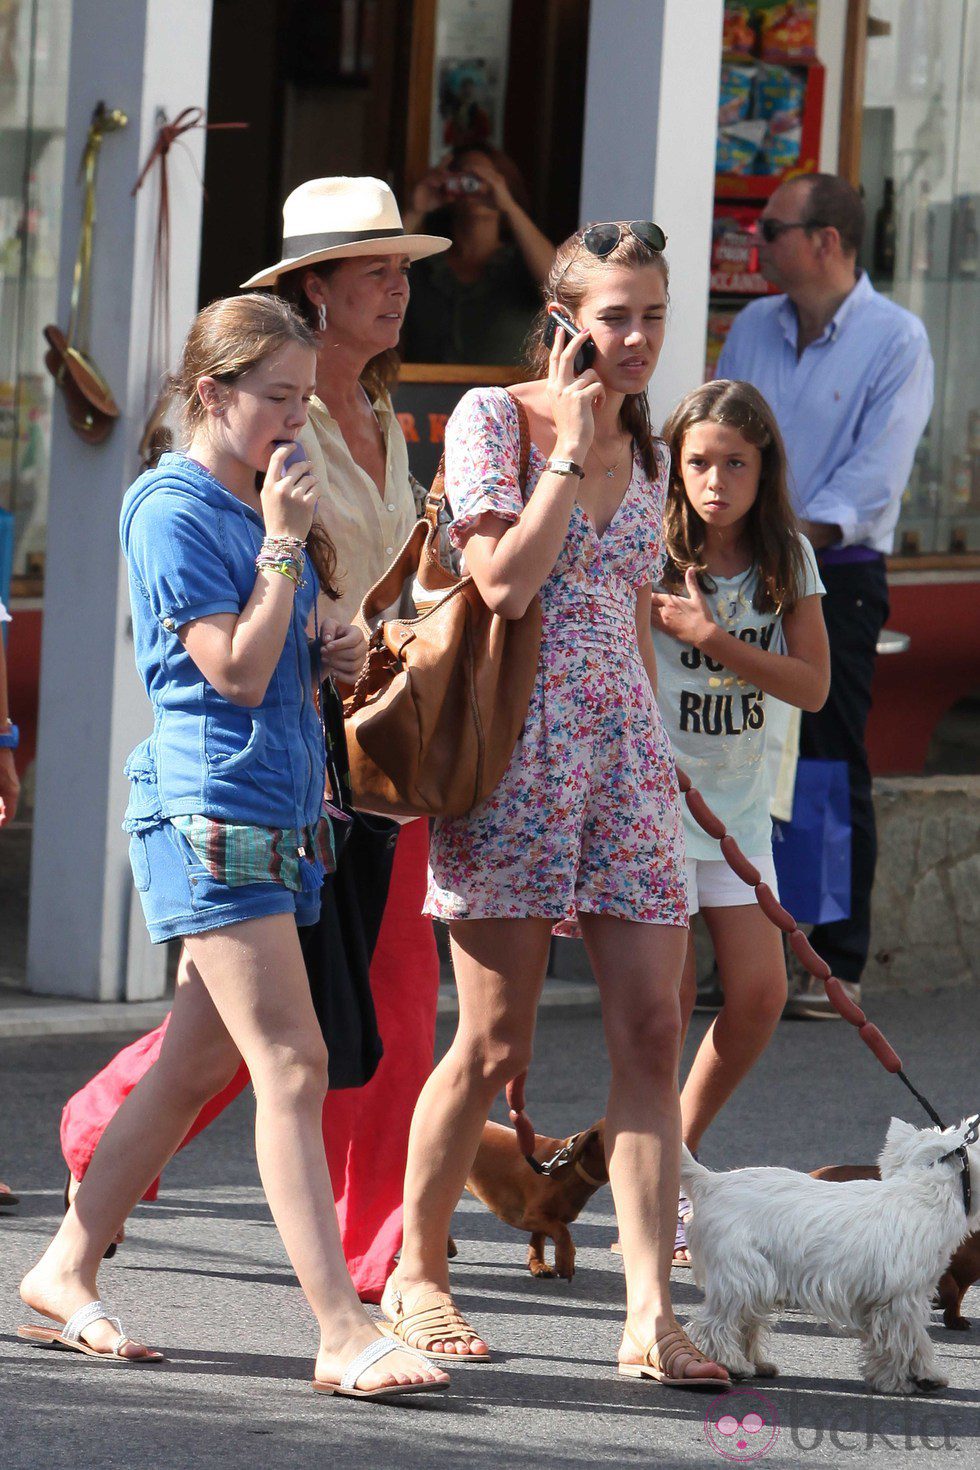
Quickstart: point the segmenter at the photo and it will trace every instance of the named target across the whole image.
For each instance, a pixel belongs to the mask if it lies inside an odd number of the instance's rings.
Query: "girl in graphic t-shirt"
[[[812,549],[798,530],[787,494],[785,450],[773,414],[763,397],[748,383],[718,380],[687,394],[663,428],[673,461],[665,518],[668,559],[662,591],[652,597],[661,714],[679,762],[775,892],[765,741],[767,695],[812,712],[821,708],[829,688],[829,650],[820,601],[823,590]],[[690,913],[702,910],[714,947],[724,1002],[698,1050],[681,1096],[684,1141],[696,1153],[703,1133],[767,1046],[785,1004],[787,979],[780,934],[757,906],[754,891],[733,873],[711,840],[684,811]],[[689,1022],[696,994],[694,945],[690,938],[682,988],[682,1023]],[[682,1219],[687,1207],[682,1197],[674,1257],[676,1265],[689,1264]]]

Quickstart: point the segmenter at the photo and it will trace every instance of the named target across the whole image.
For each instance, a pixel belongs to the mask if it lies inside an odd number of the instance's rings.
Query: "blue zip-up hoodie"
[[[181,644],[176,631],[193,619],[224,613],[239,614],[250,598],[256,577],[255,560],[265,532],[260,517],[195,462],[180,454],[167,454],[129,488],[121,510],[120,537],[128,565],[136,662],[154,710],[154,733],[133,751],[125,766],[132,790],[124,826],[134,832],[172,816],[194,814],[273,829],[314,825],[322,811],[325,757],[322,730],[312,697],[313,675],[307,629],[316,593],[316,577],[308,558],[303,587],[296,591],[293,614],[282,653],[260,706],[242,707],[227,701],[208,683]]]

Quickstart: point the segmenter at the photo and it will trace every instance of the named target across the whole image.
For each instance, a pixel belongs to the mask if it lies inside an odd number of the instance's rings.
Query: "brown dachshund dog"
[[[970,1320],[962,1316],[960,1309],[963,1297],[970,1286],[980,1278],[980,1230],[971,1234],[956,1250],[947,1269],[938,1281],[935,1303],[943,1309],[944,1325],[951,1330],[966,1331],[970,1329]],[[813,1171],[812,1178],[843,1182],[859,1179],[880,1179],[880,1173],[876,1166],[845,1165],[841,1166],[827,1166]]]
[[[594,1193],[608,1182],[604,1145],[604,1119],[587,1130],[566,1140],[536,1135],[534,1155],[541,1163],[568,1149],[568,1156],[548,1175],[538,1175],[522,1155],[513,1129],[488,1121],[466,1188],[500,1219],[519,1230],[530,1232],[527,1263],[533,1276],[573,1279],[575,1264],[575,1249],[568,1228]],[[544,1241],[549,1238],[554,1242],[554,1267],[547,1264]]]

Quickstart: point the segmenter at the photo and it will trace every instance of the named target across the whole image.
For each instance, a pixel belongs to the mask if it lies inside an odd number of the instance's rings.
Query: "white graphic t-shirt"
[[[764,855],[771,850],[770,783],[766,755],[766,694],[698,650],[654,628],[658,678],[658,705],[678,762],[748,856]],[[781,614],[757,612],[752,603],[759,577],[754,566],[736,577],[715,579],[715,591],[705,596],[715,622],[739,639],[779,653],[784,649]],[[682,802],[688,858],[719,860],[719,845],[696,824]],[[800,536],[807,566],[802,596],[824,594],[811,543]]]

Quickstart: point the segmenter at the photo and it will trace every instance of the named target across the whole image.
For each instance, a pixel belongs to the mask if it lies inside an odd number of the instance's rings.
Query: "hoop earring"
[[[325,304],[321,301],[318,306],[317,311],[317,330],[323,333],[326,329],[327,323],[327,314]]]

